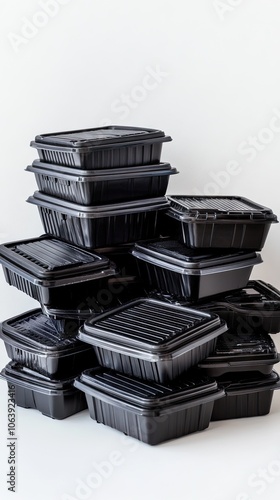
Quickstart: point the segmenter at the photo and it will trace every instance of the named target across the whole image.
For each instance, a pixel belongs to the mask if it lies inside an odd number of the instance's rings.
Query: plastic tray
[[[214,301],[209,302],[199,308],[210,312],[214,312],[221,316],[227,323],[229,328],[235,329],[237,333],[247,332],[252,334],[256,331],[262,331],[272,334],[280,332],[280,292],[271,285],[259,280],[251,280],[243,289],[230,294],[225,294],[219,297]]]
[[[52,418],[61,420],[81,411],[87,408],[87,404],[84,394],[74,387],[74,378],[58,380],[52,380],[15,362],[10,362],[1,372],[1,377],[7,381],[8,385],[14,386],[15,394],[15,402],[18,407],[37,409],[44,415]]]
[[[237,374],[225,375],[217,379],[218,384],[225,392],[225,396],[219,400],[215,401],[211,421],[259,416],[268,414],[270,411],[274,390],[278,390],[280,386],[279,376],[274,370],[270,375],[266,376],[257,373]]]
[[[217,337],[228,329],[225,324],[217,315],[210,315],[196,310],[173,305],[147,298],[143,298],[134,301],[94,318],[90,318],[79,330],[78,338],[94,347],[99,364],[108,368],[140,378],[162,382],[172,380],[206,357],[215,349]]]
[[[170,136],[165,136],[163,131],[146,128],[142,128],[121,126],[109,126],[101,128],[96,128],[39,135],[31,142],[31,146],[37,149],[40,159],[46,162],[59,165],[63,165],[71,167],[79,167],[86,170],[91,169],[111,168],[155,164],[160,162],[162,148],[162,144],[172,140]]]
[[[252,334],[244,333],[237,334],[234,330],[229,330],[218,338],[215,350],[208,358],[199,363],[199,367],[205,370],[208,375],[214,377],[218,377],[230,372],[244,372],[251,371],[260,372],[266,375],[271,373],[274,365],[279,362],[279,357],[274,343],[270,336],[265,333],[257,332]]]
[[[228,248],[261,250],[264,245],[271,223],[278,222],[276,216],[270,209],[245,198],[234,196],[195,196],[173,195],[168,197],[171,204],[170,208],[166,214],[170,217],[168,227],[170,236],[181,239],[186,245],[192,248]]]
[[[93,316],[95,316],[120,305],[141,297],[145,297],[147,294],[144,288],[138,280],[132,277],[127,277],[123,277],[109,278],[106,289],[102,289],[98,290],[97,294],[88,298],[87,302],[81,302],[77,303],[76,308],[70,309],[57,309],[46,306],[42,306],[43,313],[47,315],[50,321],[52,321],[57,332],[70,336],[77,335],[79,327],[83,325],[86,320]]]
[[[64,378],[74,376],[80,373],[87,368],[96,366],[97,362],[94,350],[87,345],[70,336],[63,335],[55,329],[53,322],[38,309],[34,309],[23,314],[12,318],[2,323],[0,335],[5,344],[8,356],[13,360],[29,368],[50,378]]]
[[[71,308],[71,304],[76,304],[85,300],[97,290],[105,286],[106,278],[117,274],[116,267],[105,257],[79,248],[46,235],[36,238],[18,241],[0,245],[0,259],[7,282],[21,290],[44,305],[52,305],[57,308],[61,307]]]
[[[160,197],[165,195],[168,185],[170,175],[178,173],[176,169],[171,167],[169,163],[163,163],[159,165],[144,166],[118,169],[107,169],[94,171],[76,169],[47,164],[41,162],[35,161],[32,166],[28,166],[26,170],[34,173],[39,190],[44,193],[72,202],[85,205],[95,205],[131,201],[140,199]]]
[[[191,249],[174,240],[161,240],[148,243],[136,243],[132,253],[137,260],[139,273],[146,284],[153,289],[157,289],[164,293],[170,294],[175,298],[187,298],[193,301],[231,290],[243,288],[247,284],[254,265],[262,262],[261,256],[255,252],[245,251],[226,252],[202,251]]]
[[[159,228],[157,227],[158,211],[166,209],[169,205],[165,197],[117,204],[87,207],[54,198],[39,192],[35,192],[33,197],[29,197],[27,201],[38,206],[39,211],[45,232],[56,236],[80,246],[90,248],[94,248],[103,247],[149,239],[159,236]]]
[[[122,374],[102,369],[85,371],[74,383],[77,388],[85,393],[91,418],[116,429],[147,444],[154,445],[172,439],[181,437],[208,428],[214,402],[224,394],[223,390],[218,390],[216,382],[204,376],[189,373],[183,378],[170,385],[161,385],[154,382],[144,382]]]

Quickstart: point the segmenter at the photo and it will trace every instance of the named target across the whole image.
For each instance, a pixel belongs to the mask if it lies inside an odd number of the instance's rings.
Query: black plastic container
[[[72,203],[52,197],[36,191],[33,196],[29,197],[27,201],[38,206],[39,211],[45,232],[53,235],[80,246],[90,248],[106,247],[126,243],[149,239],[159,236],[158,219],[158,211],[166,209],[169,205],[165,197],[124,203],[89,207]]]
[[[165,135],[163,131],[146,128],[119,126],[105,126],[107,127],[62,132],[37,135],[35,139],[30,145],[37,149],[40,159],[48,163],[73,167],[79,167],[85,170],[155,164],[160,162],[162,148],[162,144],[172,140],[171,137]]]
[[[211,421],[267,415],[270,411],[274,390],[280,389],[280,383],[279,376],[274,370],[270,375],[266,376],[255,373],[225,375],[217,379],[218,384],[225,392],[225,396],[219,400],[215,401]]]
[[[214,402],[223,396],[223,390],[219,390],[216,382],[204,376],[188,373],[185,378],[175,382],[172,386],[143,381],[111,371],[102,369],[85,371],[74,383],[77,388],[85,393],[91,418],[118,430],[147,444],[154,445],[172,439],[181,437],[194,432],[206,429],[209,425]]]
[[[147,298],[142,298],[119,307],[113,310],[89,319],[79,330],[78,338],[94,347],[99,364],[108,368],[140,378],[160,382],[171,381],[206,357],[215,349],[217,337],[226,331],[226,324],[216,315],[211,315],[196,310],[173,305]]]
[[[1,372],[1,377],[7,381],[9,387],[12,387],[15,392],[15,402],[17,406],[25,408],[31,408],[39,411],[44,415],[52,418],[61,420],[79,412],[87,408],[87,404],[84,394],[73,386],[74,379],[52,380],[21,365],[11,361]]]
[[[160,197],[165,195],[168,185],[170,175],[178,173],[176,169],[171,167],[169,163],[162,163],[159,165],[154,165],[116,169],[92,170],[83,170],[58,166],[35,161],[32,166],[28,166],[26,170],[34,173],[40,191],[49,195],[78,204],[87,205],[94,205],[132,201],[139,199],[152,198]]]
[[[42,304],[69,308],[78,301],[86,300],[101,288],[106,286],[106,279],[117,274],[116,267],[105,257],[76,247],[72,245],[58,240],[47,235],[36,238],[18,241],[0,245],[0,259],[7,282],[37,300]]]
[[[255,252],[245,251],[227,252],[201,251],[188,248],[177,241],[171,240],[161,240],[148,243],[136,243],[132,253],[137,260],[140,275],[145,283],[152,288],[179,298],[187,298],[193,301],[227,291],[242,288],[247,284],[254,265],[262,262],[261,256]]]
[[[173,195],[168,197],[171,205],[167,213],[169,220],[167,231],[171,236],[184,242],[188,247],[195,248],[229,248],[259,250],[263,248],[271,223],[278,222],[276,216],[270,209],[245,198],[234,196],[195,196]]]
[[[79,341],[75,338],[57,331],[54,324],[47,316],[42,313],[41,309],[34,309],[23,314],[12,318],[2,323],[2,327],[0,332],[0,336],[4,342],[8,356],[13,360],[43,375],[52,379],[63,379],[67,377],[75,376],[87,368],[96,366],[97,362],[94,350],[87,345]]]
[[[235,292],[217,297],[215,301],[209,302],[200,306],[201,309],[211,312],[215,312],[227,322],[228,327],[234,329],[238,333],[246,332],[252,334],[257,331],[261,331],[272,334],[280,332],[280,292],[271,285],[260,280],[251,280],[243,289]]]
[[[214,377],[218,377],[230,372],[245,372],[250,371],[259,372],[266,375],[271,373],[274,365],[279,362],[279,357],[274,343],[270,336],[265,333],[255,332],[254,334],[242,333],[237,334],[234,330],[230,330],[218,337],[215,351],[207,358],[199,363],[199,367],[205,370],[208,375]]]

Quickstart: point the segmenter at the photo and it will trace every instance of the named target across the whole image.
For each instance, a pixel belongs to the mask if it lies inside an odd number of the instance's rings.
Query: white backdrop
[[[8,2],[1,0],[1,145],[0,194],[1,214],[0,243],[40,235],[43,231],[36,208],[24,202],[36,188],[34,177],[23,169],[37,157],[29,144],[36,134],[97,126],[108,123],[160,128],[173,137],[173,142],[163,145],[162,160],[168,161],[181,172],[170,180],[169,193],[231,194],[244,196],[269,207],[280,216],[278,160],[280,156],[280,114],[279,25],[280,3],[263,0],[143,0],[139,2],[124,0],[15,0]],[[280,394],[276,393],[269,417],[212,424],[207,431],[153,448],[124,438],[117,432],[94,423],[85,412],[61,422],[51,420],[34,411],[17,409],[18,448],[17,453],[17,497],[21,499],[97,499],[188,498],[194,500],[206,497],[211,500],[249,500],[259,498],[278,498],[280,478],[279,424]],[[280,225],[273,225],[262,253],[264,263],[256,267],[252,276],[280,286],[279,262]],[[36,302],[6,284],[1,271],[0,281],[1,293],[0,321],[37,306]],[[1,382],[0,494],[3,499],[10,498],[5,477],[7,466],[6,430],[7,395],[5,382]],[[8,361],[3,344],[0,351],[1,367]],[[90,474],[95,474],[90,487],[85,485]],[[118,460],[112,460],[114,450],[118,452]]]

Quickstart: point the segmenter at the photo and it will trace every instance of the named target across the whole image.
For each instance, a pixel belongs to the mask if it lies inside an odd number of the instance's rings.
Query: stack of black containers
[[[271,210],[241,197],[217,197],[165,196],[169,177],[177,171],[166,163],[160,163],[162,143],[170,140],[162,131],[127,127],[94,129],[37,136],[32,145],[38,150],[40,159],[26,169],[35,174],[39,190],[28,201],[38,206],[46,235],[31,240],[9,243],[0,247],[0,258],[8,282],[40,301],[41,308],[3,322],[1,334],[11,361],[2,372],[3,377],[16,387],[17,405],[36,408],[54,418],[64,418],[88,406],[91,417],[152,445],[208,427],[210,420],[258,415],[269,413],[273,392],[280,386],[278,374],[272,370],[279,357],[269,334],[280,331],[280,292],[260,281],[249,281],[253,266],[263,261],[257,251],[262,249],[271,223],[278,221]]]

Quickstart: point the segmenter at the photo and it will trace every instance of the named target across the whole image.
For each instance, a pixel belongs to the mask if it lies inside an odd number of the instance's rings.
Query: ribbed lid
[[[35,141],[41,143],[60,145],[71,147],[83,147],[104,145],[112,143],[119,143],[136,140],[145,140],[149,138],[153,138],[164,137],[165,135],[163,131],[153,129],[121,126],[106,126],[108,127],[86,129],[80,130],[59,132],[39,135],[36,136]]]
[[[92,317],[86,321],[79,334],[80,339],[86,341],[86,338],[94,337],[105,339],[113,344],[117,344],[157,352],[163,351],[173,345],[192,340],[201,336],[215,328],[220,327],[221,321],[217,315],[211,315],[197,310],[166,303],[152,299],[143,298],[127,304],[106,313],[100,315],[96,318]]]
[[[164,406],[168,404],[177,403],[183,400],[186,401],[217,391],[217,386],[216,381],[196,371],[190,371],[184,376],[169,384],[161,384],[150,381],[143,381],[136,378],[102,368],[100,369],[93,369],[87,370],[81,374],[81,381],[91,387],[124,401],[150,408]]]
[[[55,352],[61,350],[78,348],[80,349],[84,346],[80,341],[75,338],[67,337],[57,331],[54,322],[49,318],[39,309],[35,309],[23,314],[3,322],[2,325],[2,331],[5,335],[10,336],[18,342],[40,350]]]
[[[224,219],[229,218],[242,219],[268,219],[277,221],[277,217],[273,213],[271,209],[258,204],[245,198],[233,196],[194,196],[172,195],[167,197],[171,204],[171,209],[179,213],[183,216],[190,218],[205,220],[204,221],[222,218]]]
[[[95,270],[107,269],[109,265],[109,261],[106,257],[86,251],[68,243],[61,241],[50,236],[45,235],[37,238],[4,244],[0,246],[0,260],[2,256],[26,270],[30,272],[35,276],[43,278],[56,278],[64,276],[69,276]]]

